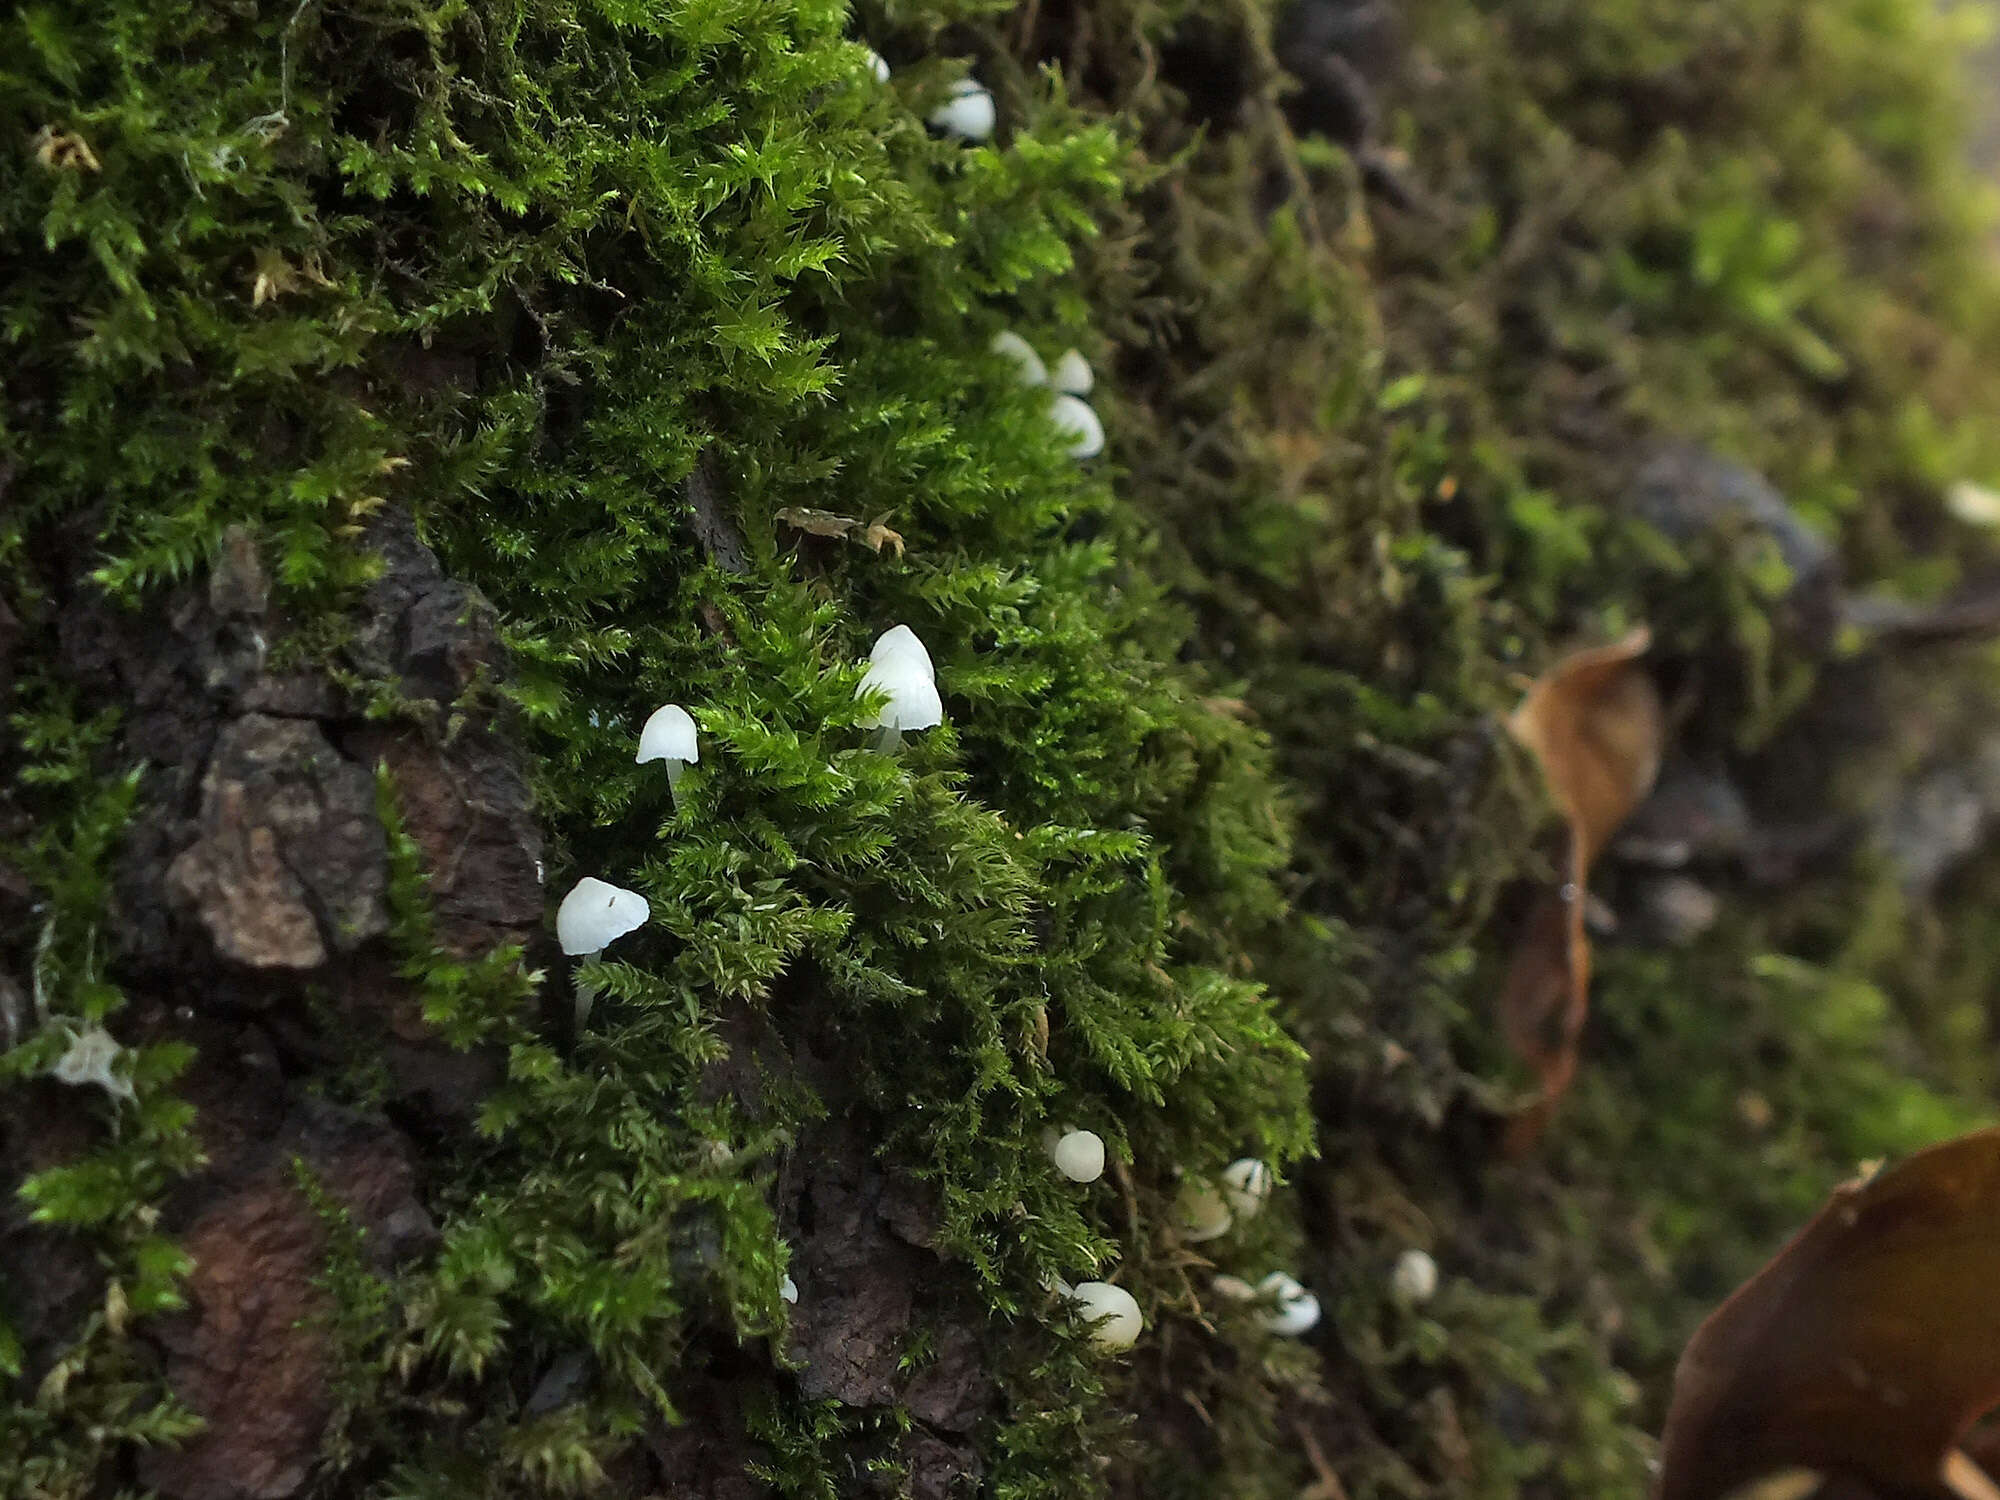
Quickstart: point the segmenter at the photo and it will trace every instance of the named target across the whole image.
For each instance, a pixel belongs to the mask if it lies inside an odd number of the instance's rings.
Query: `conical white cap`
[[[1078,396],[1060,393],[1054,398],[1049,411],[1050,421],[1068,441],[1068,451],[1073,458],[1086,459],[1101,453],[1105,445],[1105,435],[1101,422],[1092,408]]]
[[[1024,338],[1009,329],[995,334],[989,345],[990,352],[1006,357],[1016,365],[1019,383],[1030,386],[1047,386],[1050,382],[1049,374],[1041,358]]]
[[[1114,1351],[1132,1347],[1143,1328],[1143,1318],[1135,1299],[1121,1287],[1100,1281],[1086,1281],[1076,1285],[1069,1295],[1076,1306],[1079,1319],[1091,1325],[1091,1339],[1100,1350]]]
[[[1060,356],[1050,375],[1050,382],[1057,391],[1081,397],[1088,395],[1093,387],[1094,375],[1088,363],[1078,350],[1070,348]]]
[[[872,720],[865,721],[865,727],[889,728],[899,731],[928,729],[942,720],[941,699],[928,668],[928,658],[903,651],[872,662],[857,689],[857,697],[876,692],[886,693],[888,701]]]
[[[951,98],[929,116],[929,123],[940,130],[968,141],[980,142],[991,138],[997,122],[997,111],[992,95],[973,79],[961,79],[952,85]]]

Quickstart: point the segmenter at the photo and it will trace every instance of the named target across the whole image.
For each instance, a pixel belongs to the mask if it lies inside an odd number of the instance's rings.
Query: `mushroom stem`
[[[667,759],[666,770],[672,801],[676,814],[680,814],[684,808],[681,782],[687,768],[687,762],[676,759]]]
[[[599,957],[604,950],[600,949],[581,955],[574,992],[574,1017],[576,1026],[580,1029],[585,1024],[592,1008],[597,991],[595,986],[583,976],[585,966]]]

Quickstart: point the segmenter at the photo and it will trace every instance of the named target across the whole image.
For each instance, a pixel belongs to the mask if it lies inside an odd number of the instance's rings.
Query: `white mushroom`
[[[1257,1289],[1241,1278],[1226,1274],[1220,1274],[1212,1279],[1211,1286],[1219,1295],[1236,1302],[1247,1302],[1255,1300],[1258,1295]]]
[[[1199,1243],[1214,1239],[1228,1232],[1232,1224],[1232,1216],[1228,1204],[1214,1185],[1205,1179],[1190,1177],[1184,1183],[1176,1199],[1175,1214],[1180,1226],[1183,1239],[1191,1243]]]
[[[99,1025],[87,1029],[72,1033],[68,1048],[52,1067],[53,1074],[59,1081],[72,1086],[96,1085],[115,1098],[134,1101],[136,1095],[130,1080],[116,1073],[113,1066],[124,1049]]]
[[[1429,1300],[1437,1290],[1439,1279],[1438,1269],[1433,1258],[1422,1250],[1413,1249],[1404,1252],[1398,1259],[1392,1272],[1391,1288],[1398,1300],[1414,1305]]]
[[[644,896],[593,877],[583,877],[561,903],[557,915],[557,935],[564,955],[586,959],[595,958],[612,942],[643,925],[650,917],[650,905]],[[575,1000],[577,1025],[581,1025],[588,1015],[595,991],[586,982],[578,981]]]
[[[1049,409],[1049,419],[1060,435],[1068,440],[1068,452],[1073,458],[1086,459],[1101,453],[1105,445],[1105,435],[1101,422],[1092,408],[1078,397],[1068,394],[1057,394]]]
[[[1087,396],[1093,388],[1094,376],[1090,366],[1080,352],[1071,347],[1060,356],[1050,376],[1050,382],[1057,391],[1080,397]]]
[[[796,1284],[790,1275],[785,1275],[782,1280],[780,1290],[781,1298],[788,1304],[796,1304],[799,1299],[799,1292]]]
[[[1088,1281],[1077,1284],[1067,1295],[1076,1306],[1079,1319],[1091,1325],[1091,1340],[1102,1351],[1117,1351],[1132,1347],[1143,1328],[1143,1318],[1135,1299],[1123,1288],[1101,1281]]]
[[[995,334],[989,345],[989,352],[1006,358],[1015,364],[1018,383],[1031,387],[1046,386],[1050,383],[1049,374],[1041,358],[1024,338],[1009,329]]]
[[[996,105],[990,92],[972,78],[957,80],[950,88],[950,98],[929,115],[929,123],[940,130],[968,141],[983,142],[992,136],[997,120]]]
[[[1989,528],[2000,526],[2000,492],[1968,480],[1961,479],[1950,485],[1945,494],[1945,505],[1949,514],[1965,524]]]
[[[1277,1271],[1265,1277],[1256,1288],[1260,1295],[1271,1299],[1273,1306],[1262,1317],[1263,1324],[1272,1332],[1283,1337],[1297,1337],[1307,1332],[1317,1324],[1321,1316],[1321,1308],[1316,1296],[1285,1272]]]
[[[888,753],[899,747],[903,731],[928,729],[942,721],[942,707],[929,654],[914,633],[900,624],[880,637],[873,648],[869,667],[857,689],[857,697],[882,692],[889,701],[863,725],[879,731],[871,747]]]
[[[868,68],[878,83],[886,84],[891,76],[890,66],[882,56],[872,48],[864,47]]]
[[[1241,1221],[1253,1218],[1262,1210],[1272,1191],[1272,1175],[1267,1164],[1255,1158],[1241,1158],[1231,1163],[1222,1173],[1222,1192],[1235,1217]]]
[[[1094,1182],[1102,1176],[1105,1164],[1105,1148],[1102,1139],[1093,1132],[1071,1127],[1058,1135],[1052,1131],[1045,1134],[1044,1143],[1049,1156],[1061,1173],[1074,1182],[1084,1183]]]
[[[677,811],[681,805],[679,788],[682,775],[688,765],[700,763],[699,746],[696,723],[683,707],[671,704],[658,708],[648,719],[641,732],[636,759],[637,763],[644,764],[657,760],[665,762],[670,789]]]

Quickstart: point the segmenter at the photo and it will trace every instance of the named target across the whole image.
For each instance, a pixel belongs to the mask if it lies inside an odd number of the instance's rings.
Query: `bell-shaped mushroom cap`
[[[643,925],[650,918],[650,905],[644,896],[593,877],[584,877],[561,902],[557,916],[557,930],[560,946],[567,956],[595,954],[612,942]]]
[[[691,716],[681,706],[669,704],[658,709],[649,718],[642,729],[636,760],[642,764],[658,760],[699,763],[699,750],[696,725]]]
[[[935,684],[931,658],[919,638],[907,626],[897,625],[878,638],[872,650],[869,667],[857,689],[857,697],[878,691],[887,695],[888,701],[867,726],[902,731],[928,729],[942,721],[942,703]]]
[[[974,79],[960,79],[952,85],[949,100],[929,115],[929,123],[940,130],[968,141],[980,142],[991,138],[997,122],[997,111],[992,95]]]
[[[789,1275],[785,1275],[782,1279],[780,1289],[780,1295],[783,1301],[789,1304],[796,1304],[800,1298],[797,1286],[793,1278]]]
[[[1101,423],[1093,409],[1078,397],[1068,394],[1058,394],[1051,405],[1048,417],[1060,434],[1068,440],[1068,452],[1073,458],[1086,459],[1101,453],[1105,445],[1105,434]]]
[[[1222,1173],[1222,1192],[1235,1217],[1245,1220],[1255,1217],[1263,1208],[1272,1190],[1272,1176],[1269,1168],[1263,1161],[1252,1158],[1241,1158],[1231,1163]]]
[[[1097,1348],[1107,1351],[1124,1350],[1134,1344],[1143,1328],[1143,1318],[1135,1299],[1123,1288],[1100,1281],[1085,1281],[1076,1285],[1069,1295],[1076,1306],[1079,1319],[1091,1325],[1091,1338]]]
[[[1190,1243],[1205,1242],[1227,1233],[1233,1222],[1228,1204],[1214,1185],[1203,1178],[1190,1177],[1183,1184],[1175,1202],[1175,1213],[1180,1225],[1182,1238]]]
[[[1285,1272],[1277,1271],[1265,1277],[1258,1285],[1258,1293],[1272,1299],[1273,1306],[1263,1319],[1266,1327],[1273,1333],[1286,1337],[1297,1337],[1309,1331],[1321,1318],[1321,1308],[1316,1296]]]
[[[1436,1293],[1439,1279],[1438,1269],[1433,1258],[1423,1250],[1413,1249],[1404,1252],[1398,1259],[1392,1272],[1391,1281],[1392,1291],[1399,1300],[1412,1304],[1425,1302]]]
[[[891,76],[890,66],[883,57],[872,48],[864,48],[868,67],[878,83],[887,83]]]
[[[1070,1180],[1080,1183],[1094,1182],[1102,1176],[1105,1164],[1105,1148],[1102,1139],[1092,1131],[1071,1129],[1061,1134],[1049,1148],[1049,1155],[1059,1171]]]
[[[1071,347],[1060,356],[1049,377],[1049,381],[1057,391],[1080,397],[1087,396],[1093,388],[1094,376],[1090,366],[1080,352]]]
[[[989,352],[1008,358],[1016,367],[1017,378],[1021,384],[1029,386],[1047,386],[1050,382],[1049,374],[1041,358],[1024,338],[1009,329],[995,334],[989,345]]]
[[[870,655],[871,663],[883,665],[907,662],[920,664],[923,677],[935,679],[935,670],[929,653],[915,633],[906,625],[897,625],[877,638]]]

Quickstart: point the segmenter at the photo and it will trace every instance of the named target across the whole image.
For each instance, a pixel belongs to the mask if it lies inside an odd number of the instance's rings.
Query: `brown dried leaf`
[[[102,166],[82,136],[46,125],[31,138],[30,145],[38,164],[47,170],[62,171],[99,172]]]
[[[1501,1000],[1502,1025],[1509,1043],[1540,1075],[1541,1098],[1511,1122],[1504,1149],[1515,1155],[1534,1144],[1575,1074],[1578,1046],[1587,1012],[1591,956],[1584,924],[1589,868],[1618,828],[1650,790],[1659,770],[1665,730],[1662,704],[1650,677],[1636,662],[1650,645],[1650,632],[1642,627],[1618,642],[1568,655],[1537,680],[1508,722],[1509,731],[1537,758],[1553,799],[1569,823],[1566,881],[1538,902],[1517,946]]]
[[[1721,1305],[1698,1329],[1679,1362],[1662,1448],[1660,1500],[1717,1500],[1753,1481],[1798,1468],[1894,1494],[1988,1498],[2000,1492],[1958,1445],[1979,1417],[2000,1403],[2000,1129],[1988,1129],[1922,1151],[1869,1181],[1845,1184],[1769,1264]]]
[[[859,540],[879,554],[885,545],[891,547],[899,560],[903,558],[905,551],[904,539],[900,534],[886,526],[887,514],[867,524]]]
[[[862,523],[856,518],[807,507],[787,507],[776,511],[776,519],[791,527],[817,536],[833,538],[845,538]]]
[[[1650,677],[1636,662],[1650,646],[1650,631],[1641,626],[1619,642],[1567,655],[1534,683],[1507,725],[1514,737],[1534,754],[1542,769],[1553,799],[1571,826],[1573,855],[1572,878],[1581,886],[1595,857],[1650,789],[1658,773],[1665,730],[1662,704]]]

